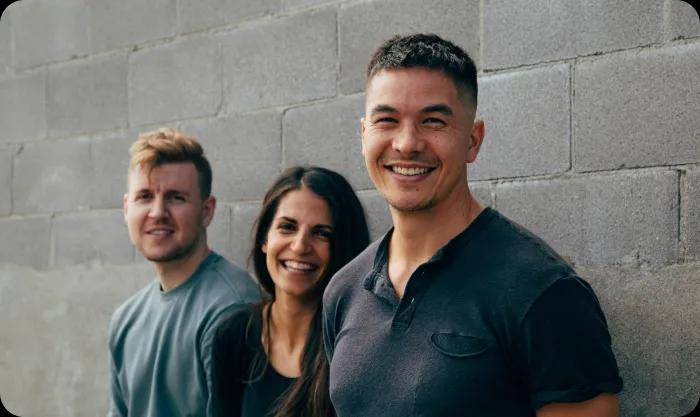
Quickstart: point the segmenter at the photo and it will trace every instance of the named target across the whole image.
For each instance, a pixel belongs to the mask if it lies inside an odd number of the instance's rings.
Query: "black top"
[[[234,312],[218,329],[212,347],[212,408],[214,417],[264,417],[271,416],[279,400],[297,379],[281,376],[267,361],[261,341],[262,329],[262,311],[259,305],[249,305]],[[259,366],[253,363],[257,354],[262,362]],[[264,369],[262,376],[258,374]]]
[[[408,281],[403,298],[399,299],[387,275],[389,231],[381,241],[374,243],[333,277],[324,295],[323,306],[324,343],[330,359],[330,397],[339,417],[366,416],[454,416],[533,417],[537,409],[550,402],[581,402],[603,392],[618,393],[622,387],[604,315],[590,286],[544,242],[490,208],[486,208],[472,224],[416,269]]]

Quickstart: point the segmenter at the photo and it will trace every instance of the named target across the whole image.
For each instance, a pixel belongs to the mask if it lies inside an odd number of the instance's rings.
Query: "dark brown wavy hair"
[[[253,227],[253,246],[250,256],[259,285],[264,292],[265,301],[260,305],[263,310],[274,301],[275,294],[273,281],[267,268],[266,255],[261,249],[265,241],[281,199],[290,191],[306,188],[327,202],[331,213],[333,230],[330,241],[330,260],[325,274],[318,283],[319,298],[333,274],[360,253],[369,243],[369,232],[363,208],[352,188],[343,176],[333,171],[318,167],[302,167],[298,166],[289,168],[280,175],[265,195],[260,213]],[[323,345],[320,302],[312,320],[302,357],[301,375],[277,406],[275,417],[331,417],[336,416],[329,398],[329,366]],[[269,365],[265,352],[258,352],[250,368],[250,381],[258,379]],[[270,339],[269,328],[270,309],[267,308],[267,323],[263,327],[267,333],[264,339],[269,348]]]

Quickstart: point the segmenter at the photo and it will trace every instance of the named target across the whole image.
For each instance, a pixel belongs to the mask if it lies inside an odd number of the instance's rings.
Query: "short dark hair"
[[[198,174],[198,183],[202,200],[207,199],[211,193],[213,175],[211,166],[204,154],[203,148],[197,140],[173,128],[163,127],[155,131],[144,133],[132,144],[129,151],[131,155],[129,171],[134,171],[137,167],[149,172],[157,166],[168,163],[187,162],[193,163]]]
[[[477,79],[477,70],[473,60],[462,48],[451,42],[442,38],[435,34],[412,34],[410,35],[397,35],[383,43],[374,53],[367,68],[367,79],[368,83],[379,71],[386,69],[398,69],[422,67],[441,71],[451,78],[460,94],[469,93],[476,108],[478,92]]]

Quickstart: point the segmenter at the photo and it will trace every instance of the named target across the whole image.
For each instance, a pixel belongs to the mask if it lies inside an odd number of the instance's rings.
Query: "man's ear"
[[[365,119],[363,116],[360,120],[361,130],[361,136],[362,152],[363,157],[365,154]]]
[[[203,214],[202,212],[203,220],[204,227],[208,227],[213,219],[215,211],[216,205],[216,198],[212,195],[211,195],[205,199],[203,203]]]
[[[485,131],[485,126],[483,120],[479,119],[475,119],[468,139],[470,142],[467,152],[467,163],[473,163],[476,159],[484,139]]]

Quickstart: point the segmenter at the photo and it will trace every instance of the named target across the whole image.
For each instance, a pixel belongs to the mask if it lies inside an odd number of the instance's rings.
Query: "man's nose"
[[[424,148],[424,141],[418,128],[412,123],[406,123],[397,133],[393,141],[393,149],[403,155],[410,155],[416,153],[422,152]]]
[[[167,209],[165,199],[157,197],[153,199],[149,211],[149,217],[154,218],[162,218],[167,216]]]

